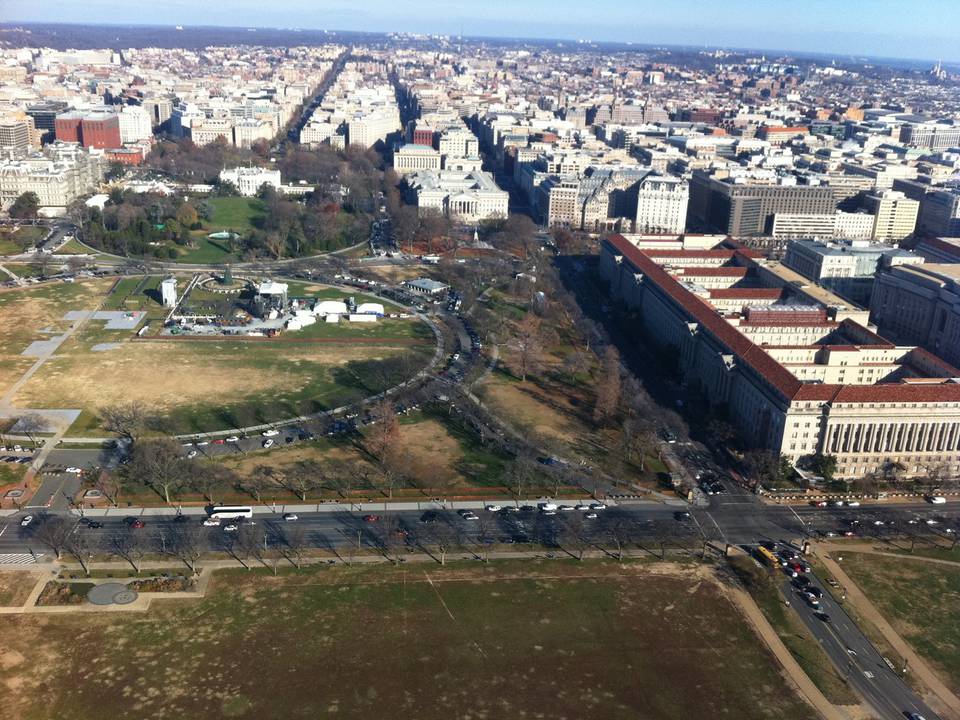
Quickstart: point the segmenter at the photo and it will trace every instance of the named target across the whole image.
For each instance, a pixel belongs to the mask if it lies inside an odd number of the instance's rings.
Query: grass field
[[[33,572],[21,571],[5,571],[0,573],[0,606],[12,606],[21,605],[27,598],[37,579],[37,575]]]
[[[318,568],[272,576],[262,571],[225,571],[216,575],[207,599],[195,602],[172,601],[156,606],[147,616],[102,614],[12,617],[0,645],[0,699],[10,720],[196,717],[279,718],[324,717],[436,720],[454,718],[642,718],[646,720],[735,716],[745,720],[807,718],[812,712],[794,696],[755,637],[715,585],[689,570],[597,563],[528,562],[417,568],[369,567]]]
[[[433,340],[429,327],[414,319],[388,319],[373,325],[312,326],[309,333],[286,334],[273,342],[235,339],[134,341],[132,331],[106,330],[102,321],[90,321],[61,346],[14,398],[18,406],[44,408],[78,408],[84,411],[70,433],[76,437],[99,429],[97,408],[121,401],[140,400],[169,420],[170,430],[185,432],[235,427],[310,413],[351,402],[383,389],[386,379],[392,383],[407,379],[382,373],[377,363],[400,354],[411,355],[411,367],[420,368],[432,354]],[[66,331],[71,324],[62,318],[67,311],[92,309],[102,302],[105,309],[161,311],[159,304],[145,292],[156,287],[159,276],[134,277],[0,292],[0,391],[10,386],[34,361],[19,354],[31,343]],[[104,343],[117,343],[114,349],[93,348]]]
[[[17,254],[22,253],[24,246],[28,247],[44,239],[45,238],[49,228],[37,226],[29,226],[25,225],[20,227],[15,232],[0,232],[0,255]]]
[[[86,410],[71,429],[70,435],[82,435],[98,429],[97,408],[124,401],[139,400],[169,420],[169,431],[190,432],[246,426],[329,408],[367,396],[376,386],[371,363],[405,352],[414,354],[422,365],[428,359],[423,347],[401,348],[372,345],[329,346],[317,343],[291,343],[232,340],[123,342],[118,348],[91,354],[89,340],[79,338],[63,344],[55,359],[48,361],[17,395],[16,403],[32,407],[72,407]],[[97,334],[98,343],[110,340]]]
[[[92,251],[74,239],[71,239],[55,251],[54,255],[73,254],[77,254],[81,255],[86,254],[93,254],[93,251]]]
[[[106,280],[97,280],[71,284],[59,284],[0,292],[0,394],[33,363],[33,359],[21,356],[21,352],[33,341],[46,339],[69,328],[70,323],[62,318],[70,310],[92,309],[101,300],[112,281]]]
[[[180,254],[173,258],[174,262],[189,263],[215,264],[222,263],[234,263],[239,261],[238,256],[231,252],[229,248],[221,241],[213,240],[206,236],[206,231],[195,233],[194,241],[195,247],[180,249]]]
[[[844,569],[898,632],[912,645],[914,649],[937,669],[955,692],[960,691],[960,625],[957,621],[957,607],[960,600],[960,567],[907,559],[897,560],[864,553],[844,552],[843,557]]]

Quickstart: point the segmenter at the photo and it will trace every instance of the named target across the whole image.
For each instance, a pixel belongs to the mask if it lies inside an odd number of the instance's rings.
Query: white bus
[[[213,506],[209,513],[209,517],[213,519],[228,520],[244,518],[252,518],[253,514],[252,506]]]

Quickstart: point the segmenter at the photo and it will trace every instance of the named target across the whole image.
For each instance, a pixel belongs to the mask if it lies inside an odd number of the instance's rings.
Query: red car
[[[373,514],[369,514],[362,517],[365,522],[376,522],[380,520],[381,516]]]
[[[145,527],[144,520],[136,519],[131,522],[129,526],[134,529],[141,529]]]
[[[218,445],[225,444],[225,440],[221,438],[212,441],[213,443]]]

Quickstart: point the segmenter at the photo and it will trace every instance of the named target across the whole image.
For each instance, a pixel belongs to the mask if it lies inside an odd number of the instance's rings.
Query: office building
[[[870,304],[872,322],[876,324],[879,333],[898,343],[918,344],[953,365],[960,365],[960,264],[953,263],[947,264],[926,263],[918,266],[895,267],[877,275]]]
[[[498,187],[490,174],[482,171],[462,172],[447,170],[422,170],[410,174],[407,179],[407,186],[420,211],[433,210],[459,222],[471,224],[490,219],[507,218],[509,195]]]
[[[425,145],[413,144],[405,144],[395,151],[393,157],[393,167],[396,173],[401,176],[421,170],[441,170],[441,153],[433,148]]]
[[[821,288],[796,293],[798,287],[778,265],[739,247],[708,250],[654,250],[638,248],[616,234],[602,242],[600,267],[614,297],[634,310],[647,338],[676,355],[686,386],[698,389],[707,403],[730,419],[750,445],[769,449],[796,463],[820,454],[836,457],[838,478],[856,478],[899,462],[909,476],[921,476],[935,467],[960,470],[960,370],[920,348],[896,345],[868,329],[842,309],[844,302]],[[700,280],[714,280],[723,275],[722,286],[706,287]],[[739,310],[717,310],[732,302],[741,305]],[[894,268],[894,272],[921,270],[919,266]]]
[[[931,190],[920,197],[920,202],[917,226],[918,232],[929,235],[955,237],[960,235],[960,185]]]
[[[912,236],[916,227],[920,203],[908,198],[902,192],[890,190],[868,195],[863,203],[874,217],[873,239],[879,242],[895,243]]]
[[[685,231],[689,196],[689,187],[686,181],[677,177],[654,174],[649,174],[641,180],[637,189],[637,204],[635,220],[635,231],[639,233],[656,233],[679,234]]]

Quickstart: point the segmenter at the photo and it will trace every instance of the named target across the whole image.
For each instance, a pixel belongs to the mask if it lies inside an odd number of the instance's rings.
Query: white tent
[[[384,307],[381,303],[362,303],[357,306],[356,311],[357,314],[372,314],[381,316],[385,314]]]
[[[315,305],[313,309],[313,314],[322,316],[329,315],[344,315],[348,313],[348,309],[346,303],[342,301],[326,300],[320,300]]]

